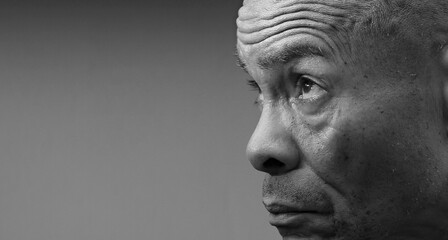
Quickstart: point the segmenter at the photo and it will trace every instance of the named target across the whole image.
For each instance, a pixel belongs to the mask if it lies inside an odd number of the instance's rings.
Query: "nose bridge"
[[[290,117],[287,110],[277,107],[268,107],[263,110],[256,128],[247,146],[247,156],[253,166],[258,170],[274,175],[282,174],[298,167],[300,154],[299,153],[299,149],[291,130],[293,122]]]

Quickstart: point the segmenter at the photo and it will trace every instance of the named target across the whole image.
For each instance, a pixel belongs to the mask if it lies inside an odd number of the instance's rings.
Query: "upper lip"
[[[312,206],[313,205],[305,206],[298,206],[293,204],[285,203],[273,202],[268,204],[264,204],[266,208],[271,214],[275,215],[291,213],[308,213],[323,214],[327,214],[331,213],[331,209],[330,209],[326,207]]]

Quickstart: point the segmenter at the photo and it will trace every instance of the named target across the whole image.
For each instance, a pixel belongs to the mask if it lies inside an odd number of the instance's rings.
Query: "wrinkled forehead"
[[[346,0],[245,0],[238,13],[237,25],[238,27],[238,46],[241,48],[251,48],[258,47],[264,50],[271,45],[292,36],[299,37],[305,35],[313,36],[322,40],[322,42],[328,46],[328,49],[337,55],[349,51],[347,43],[349,42],[349,35],[355,23],[352,16],[359,8],[357,3]]]
[[[366,0],[357,0],[359,1],[351,0],[244,0],[243,2],[243,6],[248,7],[250,7],[255,10],[255,9],[264,10],[268,9],[271,7],[275,7],[288,6],[300,4],[321,4],[331,6],[347,6],[355,4],[358,2],[362,2]]]
[[[345,64],[350,62],[349,66],[360,67],[367,69],[380,69],[385,72],[394,71],[399,68],[408,69],[413,69],[424,60],[423,43],[407,30],[412,29],[416,26],[409,24],[409,19],[421,21],[412,17],[406,19],[407,14],[399,13],[395,16],[390,16],[391,10],[384,7],[380,0],[245,0],[238,13],[237,26],[237,46],[238,54],[244,63],[251,64],[265,58],[271,54],[281,53],[280,49],[294,45],[311,46],[329,54]]]

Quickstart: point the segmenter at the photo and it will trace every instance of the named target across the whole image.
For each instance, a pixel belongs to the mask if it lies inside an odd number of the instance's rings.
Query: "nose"
[[[279,112],[270,110],[266,111],[263,110],[258,124],[247,146],[246,152],[249,160],[255,169],[273,175],[280,175],[297,168],[300,163],[300,153],[298,147],[291,131],[291,120],[289,119]]]

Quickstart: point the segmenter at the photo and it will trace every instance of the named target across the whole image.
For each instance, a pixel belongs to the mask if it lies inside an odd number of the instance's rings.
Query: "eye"
[[[251,90],[255,91],[259,93],[261,93],[261,90],[259,86],[256,81],[252,79],[248,79],[247,81],[247,85],[251,88]]]
[[[256,91],[258,93],[256,98],[254,102],[254,105],[259,106],[257,107],[261,108],[261,101],[260,97],[261,93],[261,90],[259,86],[256,81],[252,79],[248,79],[247,81],[247,85],[249,86],[252,91]]]
[[[315,80],[311,77],[303,75],[299,77],[297,85],[298,85],[299,89],[299,94],[298,98],[302,100],[312,101],[318,99],[327,93],[327,91],[317,83],[317,80]]]

